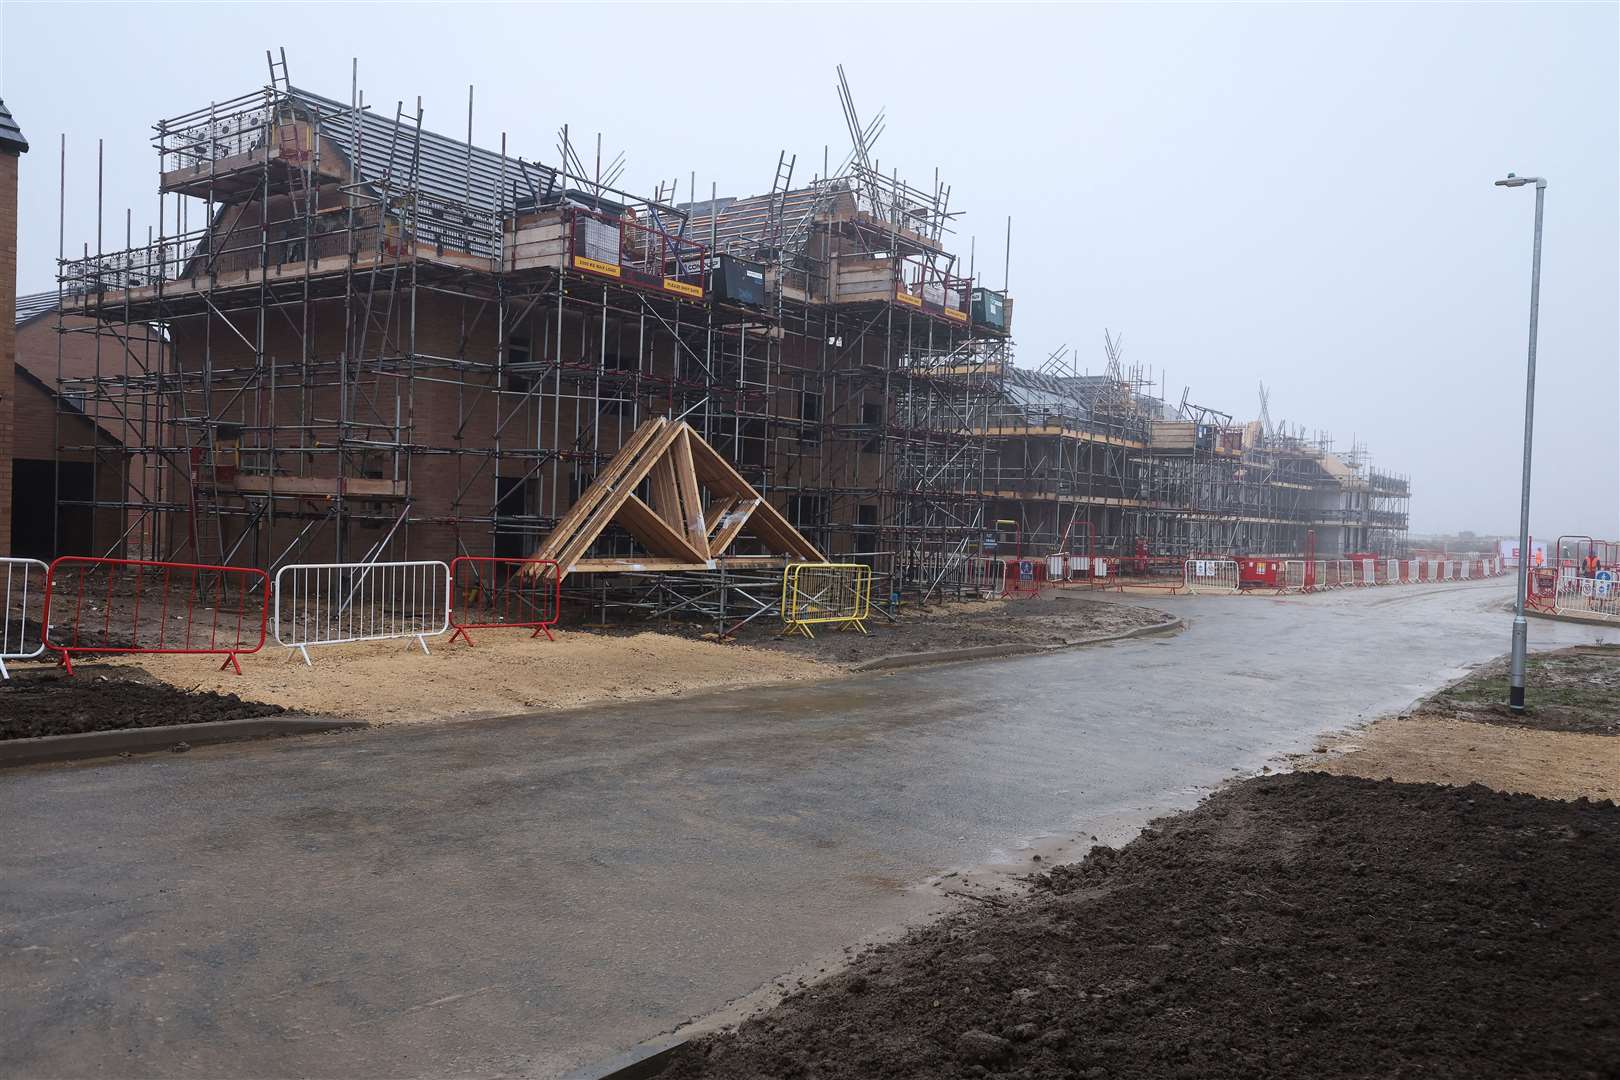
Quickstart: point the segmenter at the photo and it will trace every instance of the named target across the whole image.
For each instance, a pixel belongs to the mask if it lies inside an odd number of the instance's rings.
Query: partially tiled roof
[[[14,153],[23,153],[28,151],[29,145],[12,115],[6,107],[2,99],[0,102],[0,146]]]
[[[52,291],[21,295],[16,298],[15,325],[19,327],[56,309],[58,301],[58,292]]]
[[[780,197],[769,194],[745,198],[725,198],[684,205],[680,207],[691,215],[687,225],[686,237],[709,245],[713,229],[713,250],[738,254],[753,254],[785,242],[798,234],[806,218],[817,210],[826,192],[824,186],[813,186],[789,191]],[[779,207],[780,233],[773,238],[773,217]],[[843,194],[848,189],[841,186],[834,188],[836,194]]]
[[[517,158],[424,129],[420,132],[420,149],[416,164],[415,189],[424,194],[490,214],[491,218],[531,190],[542,195],[554,185],[555,169],[530,162],[520,164]],[[416,137],[415,123],[407,124],[369,109],[358,113],[347,104],[293,86],[288,96],[319,114],[322,134],[339,147],[360,179],[376,185],[386,182],[397,188],[409,187],[412,179],[412,144]]]

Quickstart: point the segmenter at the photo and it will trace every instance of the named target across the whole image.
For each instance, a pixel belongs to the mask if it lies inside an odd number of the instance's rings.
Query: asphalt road
[[[1033,657],[875,675],[823,684],[452,725],[300,739],[0,774],[0,1075],[158,1077],[556,1075],[716,1009],[790,969],[951,900],[915,885],[951,867],[1027,860],[1026,843],[1114,830],[1194,801],[1206,786],[1312,744],[1315,734],[1400,707],[1508,646],[1507,584],[1493,582],[1341,593],[1301,599],[1181,598],[1154,603],[1189,619],[1185,634]],[[1590,628],[1532,621],[1534,647],[1596,639]]]

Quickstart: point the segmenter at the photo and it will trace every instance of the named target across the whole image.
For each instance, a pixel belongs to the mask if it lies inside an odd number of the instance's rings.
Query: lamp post
[[[1529,522],[1535,375],[1544,199],[1548,180],[1538,177],[1521,178],[1510,172],[1506,178],[1495,182],[1496,186],[1515,188],[1535,184],[1535,209],[1526,388],[1517,585],[1510,666],[1510,710],[1521,713],[1525,706],[1525,680],[1527,641],[1527,625],[1524,612],[1529,558]]]

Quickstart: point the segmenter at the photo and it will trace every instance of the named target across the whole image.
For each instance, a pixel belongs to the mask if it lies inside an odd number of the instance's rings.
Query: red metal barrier
[[[1003,598],[1035,597],[1047,584],[1047,559],[1043,556],[1007,560],[1003,593]]]
[[[45,596],[45,647],[56,652],[70,675],[73,653],[170,654],[224,655],[221,670],[228,666],[240,673],[239,655],[255,653],[265,644],[269,602],[269,576],[256,568],[171,562],[62,556],[48,567]]]
[[[560,613],[560,573],[554,560],[489,557],[459,556],[450,562],[452,589],[448,624],[454,629],[450,642],[460,638],[472,645],[469,629],[512,627],[533,628],[532,638],[544,633],[548,640],[554,640],[549,628],[557,624]]]

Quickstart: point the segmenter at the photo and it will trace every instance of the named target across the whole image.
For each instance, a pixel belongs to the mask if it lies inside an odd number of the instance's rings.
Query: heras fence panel
[[[1311,560],[1307,566],[1306,589],[1312,591],[1323,589],[1328,586],[1328,562],[1324,560]]]
[[[1615,571],[1603,570],[1595,577],[1558,578],[1554,600],[1554,609],[1557,613],[1620,623],[1620,581],[1615,580]]]
[[[1214,592],[1235,593],[1239,591],[1239,569],[1236,561],[1229,559],[1211,559],[1193,560],[1185,560],[1183,578],[1184,584],[1188,591],[1197,593]]]
[[[225,656],[220,666],[240,671],[238,656],[257,652],[266,642],[271,580],[262,569],[159,561],[61,556],[50,564],[46,578],[46,648],[58,653],[70,675],[74,654],[196,654]]]
[[[361,563],[290,564],[279,569],[274,580],[272,632],[277,644],[299,650],[307,665],[310,661],[307,647],[379,640],[415,638],[426,654],[426,638],[446,633],[449,627],[450,569],[443,561],[396,561]]]
[[[1339,585],[1347,587],[1357,584],[1357,564],[1351,560],[1335,560],[1338,571]]]
[[[1386,560],[1385,573],[1386,580],[1391,583],[1398,583],[1402,580],[1401,565],[1401,560],[1391,558]]]
[[[457,556],[449,564],[451,587],[448,615],[452,643],[459,638],[473,645],[469,629],[521,628],[532,629],[531,638],[544,634],[550,640],[554,640],[550,630],[560,619],[561,574],[555,560],[470,556]]]
[[[784,569],[780,612],[788,634],[799,633],[813,638],[812,626],[820,624],[838,624],[838,629],[853,628],[864,634],[866,619],[870,616],[872,575],[870,566],[854,563],[789,563]]]
[[[1284,566],[1283,587],[1286,592],[1304,592],[1306,587],[1307,568],[1309,564],[1303,560],[1286,560]]]
[[[0,558],[0,570],[3,574],[5,603],[0,624],[0,678],[10,679],[5,660],[34,659],[44,653],[45,601],[48,567],[40,560],[21,558]]]
[[[1365,558],[1356,561],[1356,584],[1368,586],[1377,584],[1377,564],[1375,559]]]

